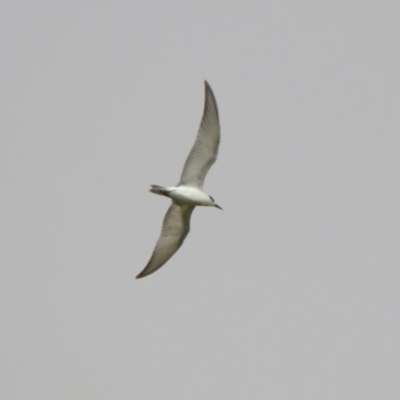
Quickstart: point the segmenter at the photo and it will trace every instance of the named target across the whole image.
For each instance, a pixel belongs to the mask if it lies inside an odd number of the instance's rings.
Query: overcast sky
[[[53,400],[153,400],[254,399],[293,400],[378,400],[400,398],[400,51],[400,4],[394,0],[284,1],[88,1],[24,1],[4,2],[1,7],[0,230],[0,390],[2,399]],[[205,190],[225,209],[197,208],[192,215],[192,230],[179,252],[158,272],[141,280],[134,279],[149,260],[170,200],[147,192],[150,184],[175,185],[196,135],[203,109],[205,78],[210,82],[219,106],[222,136],[219,157],[206,179]]]

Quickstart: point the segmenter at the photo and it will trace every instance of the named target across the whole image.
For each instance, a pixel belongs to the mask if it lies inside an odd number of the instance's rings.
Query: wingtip
[[[144,271],[140,272],[135,278],[136,279],[140,279],[145,277],[150,274],[148,273],[144,273]]]
[[[219,114],[216,99],[213,91],[208,81],[206,79],[205,82],[205,101],[204,99],[205,104],[204,109],[203,116],[201,124],[205,123],[204,122],[204,119],[208,112],[212,110],[213,110],[216,115],[217,124],[219,124]]]
[[[213,100],[216,105],[216,101],[214,93],[212,88],[211,87],[211,86],[207,80],[204,81],[205,85],[205,89],[206,95],[205,101],[207,102],[207,98],[210,94],[213,99]]]

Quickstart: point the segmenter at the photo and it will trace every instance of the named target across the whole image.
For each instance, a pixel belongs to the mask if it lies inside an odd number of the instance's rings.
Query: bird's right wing
[[[220,130],[218,109],[215,97],[211,88],[207,81],[205,83],[205,102],[203,115],[198,133],[195,142],[185,163],[181,178],[179,185],[184,185],[193,186],[202,189],[205,177],[210,168],[215,161],[217,157],[220,140]]]
[[[154,272],[160,268],[175,254],[182,244],[190,230],[190,218],[194,207],[190,206],[180,206],[173,203],[168,210],[165,216],[163,223],[162,231],[149,262],[136,278],[142,278]]]

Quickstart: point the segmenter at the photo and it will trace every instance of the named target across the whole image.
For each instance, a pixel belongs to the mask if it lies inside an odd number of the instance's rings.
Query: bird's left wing
[[[215,97],[211,88],[207,81],[205,83],[205,102],[203,115],[198,133],[195,142],[185,163],[179,185],[184,185],[193,186],[202,189],[205,177],[210,168],[215,161],[217,157],[220,140],[220,130],[218,109]]]
[[[136,278],[142,278],[154,272],[160,268],[175,254],[182,244],[190,230],[190,218],[194,207],[185,205],[180,206],[173,203],[168,210],[164,218],[162,230],[161,234],[154,249],[153,253],[147,265]]]

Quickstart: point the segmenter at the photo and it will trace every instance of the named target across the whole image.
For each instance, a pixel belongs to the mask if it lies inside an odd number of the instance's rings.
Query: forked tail
[[[157,185],[151,185],[150,192],[160,195],[167,196],[165,197],[169,197],[169,190],[165,187]]]

